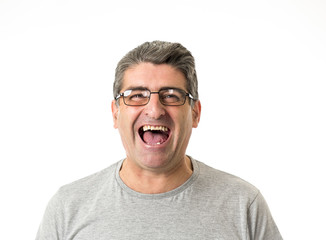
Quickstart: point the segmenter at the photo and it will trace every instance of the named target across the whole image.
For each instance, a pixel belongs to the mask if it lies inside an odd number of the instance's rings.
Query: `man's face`
[[[192,108],[189,103],[190,99],[187,97],[185,105],[179,106],[166,106],[161,104],[158,94],[152,94],[149,103],[144,106],[128,106],[124,104],[122,98],[118,99],[121,102],[118,108],[113,100],[112,105],[112,112],[114,120],[114,127],[118,128],[127,156],[127,160],[139,168],[155,171],[162,171],[172,169],[180,163],[184,159],[186,150],[193,127],[197,127],[200,117],[200,102],[197,100]],[[121,92],[140,87],[156,92],[163,88],[177,88],[186,91],[186,79],[182,73],[171,66],[166,64],[156,65],[149,63],[141,63],[132,67],[125,71],[122,88]],[[151,127],[155,129],[151,131],[147,129]]]

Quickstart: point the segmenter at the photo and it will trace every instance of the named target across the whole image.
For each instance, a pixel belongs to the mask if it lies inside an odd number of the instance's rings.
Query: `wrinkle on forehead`
[[[125,71],[123,79],[122,88],[119,90],[136,89],[147,89],[153,91],[157,91],[163,88],[178,88],[187,91],[187,84],[186,79],[183,73],[179,70],[172,66],[168,64],[155,64],[144,62],[132,66]],[[151,85],[160,82],[161,86],[157,89],[150,89],[149,85]],[[165,78],[169,82],[167,85],[163,85]],[[171,79],[171,74],[173,74],[176,76]],[[180,84],[177,83],[178,82],[180,83],[180,79],[184,83]],[[172,83],[177,82],[174,84]]]

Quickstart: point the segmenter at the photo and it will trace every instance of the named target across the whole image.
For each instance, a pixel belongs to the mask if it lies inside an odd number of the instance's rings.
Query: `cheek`
[[[135,109],[126,107],[122,109],[121,108],[119,115],[119,116],[117,119],[117,123],[120,134],[122,138],[129,138],[134,135],[134,125],[136,120],[139,113],[138,113],[137,109]]]
[[[189,131],[191,134],[191,131],[193,123],[192,119],[192,115],[190,111],[188,111],[181,114],[179,115],[178,124],[179,125],[178,127],[180,130],[179,134],[182,135],[187,135],[188,137]]]
[[[130,126],[132,124],[130,123],[129,123],[127,118],[125,117],[127,116],[120,115],[120,117],[118,120],[118,128],[120,136],[120,138],[126,152],[130,152],[130,149],[132,149],[134,136],[133,138],[133,132]]]

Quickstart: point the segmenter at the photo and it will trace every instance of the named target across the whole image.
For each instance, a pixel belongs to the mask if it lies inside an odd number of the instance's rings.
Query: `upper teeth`
[[[163,126],[153,126],[145,125],[147,126],[143,126],[143,131],[147,131],[151,130],[152,132],[152,130],[165,131],[165,132],[168,131],[168,128]]]

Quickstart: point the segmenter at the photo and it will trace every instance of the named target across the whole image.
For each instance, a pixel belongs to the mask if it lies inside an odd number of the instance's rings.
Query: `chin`
[[[146,156],[143,156],[141,159],[141,165],[149,169],[158,169],[166,167],[169,163],[169,159],[168,157],[164,157],[161,155],[156,154],[152,155],[150,154]]]

